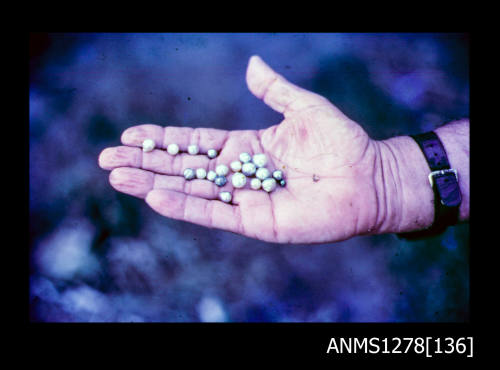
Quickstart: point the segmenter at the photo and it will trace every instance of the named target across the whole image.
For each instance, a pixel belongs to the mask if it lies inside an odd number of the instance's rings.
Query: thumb
[[[264,101],[264,103],[276,111],[285,115],[315,106],[331,104],[326,98],[297,86],[288,81],[282,76],[269,67],[259,56],[254,55],[250,58],[246,73],[246,80],[249,90],[258,98]]]

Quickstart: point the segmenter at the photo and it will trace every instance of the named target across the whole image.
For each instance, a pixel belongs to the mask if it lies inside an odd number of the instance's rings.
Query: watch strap
[[[433,223],[431,227],[420,231],[398,234],[398,236],[407,239],[417,239],[436,235],[442,233],[449,226],[458,223],[459,208],[461,201],[461,195],[458,180],[458,174],[456,170],[451,168],[445,149],[437,134],[436,135],[433,131],[415,135],[410,135],[416,142],[422,151],[431,171],[429,175],[429,182],[434,194],[434,205],[435,210]]]

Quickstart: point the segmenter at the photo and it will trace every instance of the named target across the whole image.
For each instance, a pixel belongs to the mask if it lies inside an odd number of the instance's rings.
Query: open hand
[[[379,175],[380,159],[378,142],[370,139],[363,129],[323,97],[294,85],[275,72],[257,56],[252,56],[248,65],[246,79],[249,90],[266,104],[284,115],[283,122],[263,130],[225,130],[168,126],[164,127],[148,124],[131,127],[124,131],[121,138],[123,146],[107,148],[99,156],[99,164],[103,169],[110,170],[110,183],[116,190],[144,199],[149,206],[163,216],[230,231],[270,242],[289,243],[315,243],[339,241],[358,235],[375,232],[381,223],[380,202],[383,195],[376,179]],[[266,153],[270,170],[280,169],[284,172],[287,184],[270,193],[250,189],[248,185],[242,189],[233,189],[229,175],[227,184],[221,188],[206,180],[185,180],[182,173],[186,167],[212,170],[220,163],[228,165],[242,153]],[[146,138],[154,139],[157,149],[143,154],[141,147]],[[218,193],[224,190],[232,192],[232,202],[228,204],[218,200]],[[182,153],[172,156],[164,150],[169,143],[177,143]],[[189,144],[198,144],[201,154],[195,156],[185,153]],[[220,152],[216,159],[209,159],[206,154],[212,147]]]

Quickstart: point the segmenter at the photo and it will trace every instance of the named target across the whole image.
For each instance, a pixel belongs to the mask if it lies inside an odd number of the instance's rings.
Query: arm
[[[396,233],[413,231],[428,228],[434,221],[434,195],[427,179],[430,170],[421,150],[413,139],[407,136],[403,136],[377,142],[380,148],[381,164],[377,180],[386,195],[387,202],[381,207],[386,210],[386,216],[379,229],[380,233],[392,232]],[[451,167],[458,171],[458,180],[462,197],[462,201],[459,213],[459,221],[465,221],[469,219],[470,186],[469,163],[469,119],[464,119],[444,125],[434,130],[445,148]]]
[[[382,141],[372,140],[360,125],[349,118],[324,97],[296,86],[274,71],[258,57],[254,56],[250,59],[245,80],[251,93],[271,108],[284,115],[282,123],[258,131],[252,130],[230,131],[211,129],[153,125],[149,124],[130,127],[121,135],[122,146],[104,149],[99,158],[99,165],[110,172],[110,183],[116,190],[144,199],[151,208],[163,216],[242,234],[256,239],[281,243],[323,243],[340,241],[359,235],[413,231],[429,227],[433,221],[433,194],[426,178],[430,171],[418,146],[410,137],[398,137]],[[212,171],[218,164],[230,164],[242,152],[265,153],[269,160],[269,169],[283,169],[287,185],[270,193],[245,188],[232,188],[230,173],[227,184],[220,188],[210,181],[199,179],[187,181],[182,175],[185,168],[201,168]],[[460,219],[467,220],[469,211],[468,138],[468,121],[440,127],[437,132],[444,144],[452,167],[458,170],[463,199]],[[147,138],[155,140],[156,149],[150,152],[142,153],[141,144]],[[169,143],[177,143],[182,152],[174,156],[167,153],[166,148]],[[220,190],[233,193],[230,204],[221,202],[218,197]],[[199,156],[185,153],[189,144],[197,144],[201,150]],[[205,153],[212,148],[220,152],[218,157],[209,160]]]

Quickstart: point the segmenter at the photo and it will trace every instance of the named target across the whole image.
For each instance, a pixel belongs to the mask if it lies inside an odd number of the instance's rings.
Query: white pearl
[[[184,170],[183,174],[186,180],[191,180],[195,178],[195,171],[193,169],[189,168],[188,168]]]
[[[242,163],[239,161],[234,161],[232,162],[231,162],[230,166],[233,171],[236,172],[240,171],[242,168]]]
[[[196,177],[199,179],[203,179],[205,178],[207,174],[206,170],[202,168],[198,168],[196,171]]]
[[[278,181],[279,181],[283,179],[283,172],[280,170],[274,170],[272,174],[273,178],[274,178]]]
[[[242,173],[246,175],[246,176],[250,176],[254,175],[256,171],[256,167],[254,163],[250,162],[246,163],[245,162],[242,166]]]
[[[245,152],[244,152],[239,155],[239,158],[242,163],[246,163],[251,161],[252,158],[250,154]]]
[[[194,155],[198,154],[199,153],[199,149],[198,145],[194,144],[190,145],[189,145],[187,149],[189,154]]]
[[[167,152],[172,155],[174,155],[178,154],[179,150],[179,146],[177,144],[173,143],[167,146]]]
[[[266,168],[262,167],[262,168],[257,169],[255,176],[259,179],[262,180],[264,180],[270,177],[270,171]]]
[[[207,172],[206,179],[210,181],[214,181],[214,180],[217,175],[215,171],[211,170]]]
[[[223,164],[221,164],[216,167],[215,171],[217,175],[224,176],[228,174],[229,170],[227,166]]]
[[[277,184],[275,179],[273,178],[266,178],[262,183],[262,187],[266,192],[270,192],[274,190],[276,188]]]
[[[207,152],[207,156],[212,159],[216,157],[218,154],[217,150],[213,149],[209,149]]]
[[[245,175],[239,172],[238,172],[233,175],[231,180],[234,187],[237,188],[241,188],[245,186],[247,179]]]
[[[229,203],[231,201],[232,197],[231,193],[226,191],[219,193],[219,199],[224,202]]]
[[[253,163],[258,167],[264,167],[267,163],[267,159],[266,155],[261,153],[262,154],[255,154],[252,159]]]
[[[155,147],[155,142],[151,139],[145,139],[142,144],[143,153],[144,152],[151,152]]]
[[[255,190],[257,190],[261,188],[261,180],[257,178],[253,178],[250,183],[251,188]]]

